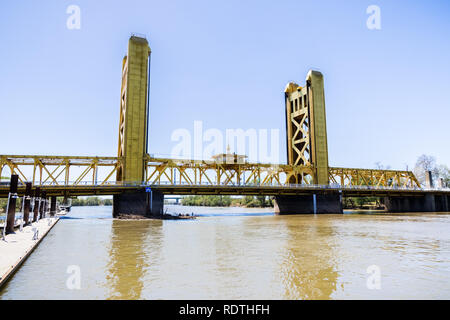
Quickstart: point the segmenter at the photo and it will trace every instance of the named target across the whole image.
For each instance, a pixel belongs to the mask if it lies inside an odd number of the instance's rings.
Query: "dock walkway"
[[[6,235],[6,241],[1,240],[1,234],[0,237],[0,288],[6,283],[9,278],[20,266],[59,220],[58,216],[51,218],[45,218],[29,226],[24,227],[22,232],[18,229],[16,229],[15,234]],[[34,227],[38,232],[37,239],[33,241],[34,231],[33,232]]]

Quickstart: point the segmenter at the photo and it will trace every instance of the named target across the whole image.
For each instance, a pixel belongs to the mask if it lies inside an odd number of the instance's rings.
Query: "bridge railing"
[[[326,189],[339,190],[379,190],[432,191],[450,191],[450,188],[435,187],[427,188],[415,186],[411,187],[398,185],[382,186],[354,185],[343,185],[336,183],[326,185],[316,184],[289,184],[275,182],[257,183],[252,182],[246,183],[220,182],[221,183],[204,181],[195,183],[195,184],[184,181],[178,181],[174,183],[169,181],[162,181],[150,183],[136,182],[122,182],[110,181],[105,183],[101,182],[93,183],[90,181],[83,181],[75,183],[75,181],[70,181],[67,183],[64,181],[54,181],[35,185],[42,187],[47,187],[68,188],[72,189],[81,188],[139,188],[164,186],[167,187],[218,187],[241,188],[272,188],[295,189],[318,189],[322,190]],[[2,183],[3,186],[9,186],[9,183]],[[19,181],[19,186],[23,186],[25,185]]]

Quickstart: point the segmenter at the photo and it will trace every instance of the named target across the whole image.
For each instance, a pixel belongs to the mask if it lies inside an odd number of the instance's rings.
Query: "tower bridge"
[[[147,149],[149,102],[149,63],[151,51],[146,38],[132,36],[128,43],[128,53],[122,63],[122,79],[120,99],[118,153],[115,157],[56,156],[34,155],[0,155],[0,176],[17,175],[17,188],[4,182],[0,183],[0,197],[7,197],[11,192],[31,198],[52,197],[52,203],[56,201],[56,196],[114,195],[114,216],[123,213],[158,217],[163,213],[164,194],[219,194],[242,195],[268,195],[276,197],[275,211],[281,214],[310,213],[342,213],[342,196],[364,196],[371,195],[384,197],[388,211],[448,211],[450,191],[432,189],[422,186],[411,171],[329,167],[326,125],[324,79],[320,72],[310,71],[303,86],[293,83],[287,85],[284,93],[285,101],[284,109],[286,120],[287,164],[269,164],[238,162],[231,163],[214,160],[200,160],[156,158],[149,155]]]

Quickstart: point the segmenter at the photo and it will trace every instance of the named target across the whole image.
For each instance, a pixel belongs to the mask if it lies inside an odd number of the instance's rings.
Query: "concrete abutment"
[[[156,191],[149,192],[141,191],[136,192],[127,192],[120,194],[114,195],[113,206],[113,217],[116,218],[122,215],[134,215],[146,217],[160,217],[163,215],[164,203],[164,194],[160,192]]]
[[[342,197],[340,193],[332,193],[330,194],[299,195],[275,196],[275,213],[280,215],[297,214],[343,214]]]
[[[384,201],[386,208],[387,212],[397,213],[404,212],[449,212],[449,196],[445,194],[437,194],[429,193],[422,196],[397,196],[385,197]]]

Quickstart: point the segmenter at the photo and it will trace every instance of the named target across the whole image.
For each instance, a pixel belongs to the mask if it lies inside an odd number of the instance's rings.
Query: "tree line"
[[[78,198],[72,199],[72,206],[112,206],[113,204],[113,200],[111,199],[104,199],[97,197],[88,197],[84,198]],[[4,213],[6,211],[7,203],[7,199],[3,198],[1,199],[0,200],[0,213]],[[22,203],[22,198],[16,200],[16,212],[20,212]],[[64,199],[59,197],[58,196],[57,201],[61,204],[62,204]]]
[[[72,199],[72,206],[112,206],[113,204],[113,200],[111,199],[103,199],[99,197],[92,197],[80,198]],[[63,198],[62,200],[61,198],[61,204],[62,202]]]
[[[241,207],[269,207],[273,206],[272,200],[268,197],[264,196],[248,196],[232,198],[231,196],[225,195],[191,195],[193,196],[188,196],[181,199],[182,205],[189,206],[199,206],[222,207],[238,206]]]
[[[450,170],[448,166],[444,164],[438,164],[435,157],[428,155],[422,154],[418,159],[414,168],[413,172],[416,177],[422,186],[425,186],[426,180],[426,172],[431,171],[434,186],[440,186],[440,179],[442,182],[442,187],[450,187]]]

